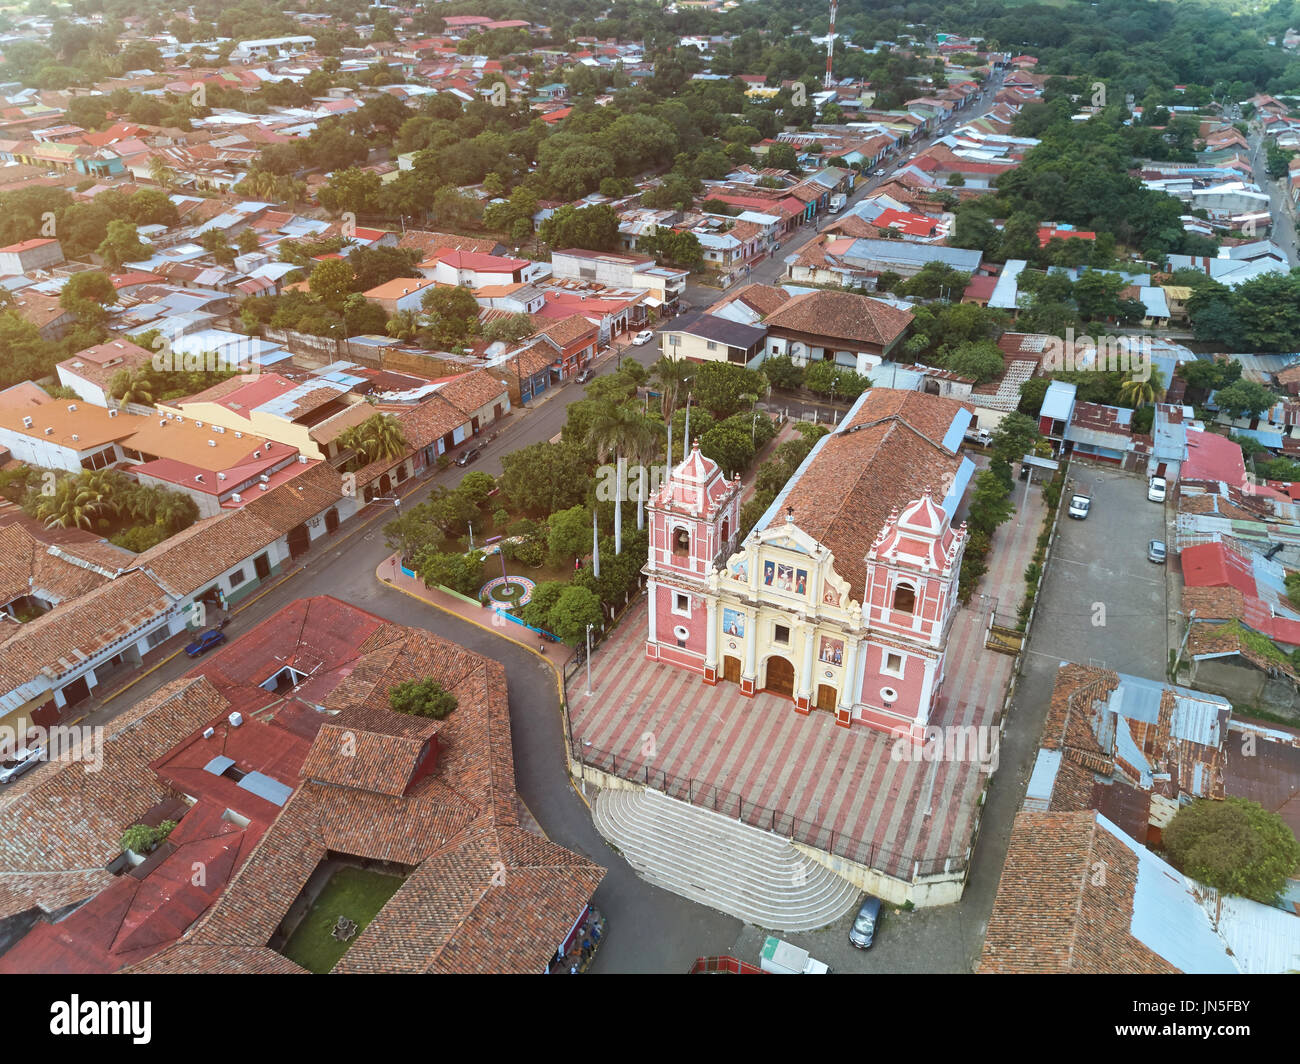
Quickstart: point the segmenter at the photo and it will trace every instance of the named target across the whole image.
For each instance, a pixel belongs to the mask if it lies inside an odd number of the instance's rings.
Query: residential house
[[[788,356],[799,366],[820,360],[832,360],[863,375],[890,356],[910,327],[914,315],[907,311],[898,309],[883,301],[852,293],[829,291],[812,291],[796,296],[765,316],[763,324],[767,330],[767,355]]]
[[[703,311],[694,311],[675,320],[660,332],[660,345],[664,356],[674,360],[683,359],[694,362],[723,362],[755,368],[765,355],[764,344],[767,333],[765,328],[736,322],[724,317],[716,317]]]

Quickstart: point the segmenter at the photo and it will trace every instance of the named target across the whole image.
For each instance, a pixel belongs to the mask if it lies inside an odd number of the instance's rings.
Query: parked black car
[[[478,459],[481,455],[480,447],[471,447],[464,451],[456,461],[457,465],[463,467]]]

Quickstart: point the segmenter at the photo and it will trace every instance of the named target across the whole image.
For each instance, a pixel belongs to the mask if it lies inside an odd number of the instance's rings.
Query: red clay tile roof
[[[453,378],[440,386],[437,393],[463,412],[467,418],[483,407],[508,400],[507,390],[501,382],[485,370],[475,369]]]
[[[238,563],[255,555],[279,538],[281,532],[255,513],[245,508],[202,520],[137,556],[137,564],[151,573],[176,595],[187,595],[215,579]]]
[[[1095,811],[1060,813],[1020,812],[1016,817],[999,887],[987,928],[978,971],[982,973],[1148,973],[1173,974],[1178,970],[1134,938],[1130,932],[1138,859],[1131,849],[1098,823]],[[1106,870],[1104,878],[1094,874],[1099,861]]]
[[[122,853],[119,839],[124,830],[169,793],[150,768],[150,762],[171,748],[177,738],[218,715],[226,704],[212,685],[201,679],[183,679],[171,682],[110,723],[103,747],[103,763],[99,771],[87,772],[83,764],[67,760],[39,766],[0,795],[0,918],[36,906],[48,912],[91,895],[113,880],[105,867]]]
[[[764,323],[770,329],[780,329],[886,347],[906,330],[914,317],[910,312],[897,309],[887,303],[849,292],[813,291],[796,296],[766,317]]]
[[[30,681],[39,673],[58,678],[72,670],[77,662],[122,639],[151,620],[163,616],[171,607],[170,601],[156,582],[143,572],[129,572],[14,629],[12,625],[0,630],[8,638],[0,646],[0,691],[8,692]]]
[[[334,713],[320,730],[303,768],[305,778],[216,905],[179,942],[133,969],[144,973],[288,971],[294,968],[266,946],[310,876],[330,852],[412,866],[407,879],[334,969],[340,972],[540,972],[604,875],[602,868],[519,829],[504,667],[424,631],[383,622],[330,599],[295,605],[280,626],[308,626],[309,608],[331,611],[313,627],[348,628],[343,612],[374,623],[347,661],[330,659],[343,679],[328,693],[310,696]],[[388,689],[403,680],[432,677],[458,697],[458,707],[441,723],[401,716],[388,709]],[[411,770],[418,744],[437,731],[437,762],[432,774],[421,776]],[[343,771],[338,753],[351,732],[356,763]],[[274,626],[249,634],[260,643],[274,638]],[[242,668],[238,658],[215,660],[226,669]]]
[[[940,443],[960,410],[972,410],[969,404],[920,392],[872,388],[851,421],[844,422],[839,431],[825,438],[811,464],[792,482],[785,504],[794,508],[793,523],[833,551],[837,570],[849,583],[854,598],[861,601],[865,585],[865,558],[891,510],[921,497],[926,486],[936,490],[952,480],[964,460]],[[844,431],[857,425],[857,432]]]

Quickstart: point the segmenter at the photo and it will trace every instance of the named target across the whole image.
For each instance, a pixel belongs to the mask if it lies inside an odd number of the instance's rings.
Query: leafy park
[[[556,441],[539,442],[504,455],[499,479],[479,470],[467,473],[456,487],[437,486],[429,498],[385,525],[386,542],[425,583],[511,610],[525,623],[575,645],[584,639],[588,624],[603,629],[637,593],[648,546],[645,502],[665,479],[671,426],[673,465],[682,462],[690,439],[729,476],[750,472],[757,454],[778,434],[778,424],[755,404],[769,389],[763,373],[723,363],[696,364],[661,358],[649,371],[630,359],[617,372],[594,380],[584,398],[569,405],[566,423]],[[742,534],[750,529],[827,428],[799,425],[799,435],[780,444],[756,472],[756,495],[742,510]]]

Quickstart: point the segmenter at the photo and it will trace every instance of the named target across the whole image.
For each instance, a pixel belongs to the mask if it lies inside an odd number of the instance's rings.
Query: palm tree
[[[376,413],[357,426],[353,426],[340,435],[339,442],[342,447],[356,451],[364,464],[384,459],[397,457],[405,453],[408,447],[401,425],[391,414]]]
[[[621,507],[626,458],[630,455],[637,456],[649,453],[653,447],[657,453],[658,434],[652,424],[633,407],[608,405],[594,420],[589,431],[588,442],[594,447],[601,462],[606,461],[612,452],[616,457],[615,540],[615,554],[621,554]]]
[[[665,423],[671,423],[672,414],[676,407],[678,395],[692,374],[692,366],[683,359],[672,359],[665,356],[657,360],[652,367],[653,380],[662,390],[662,410]]]
[[[36,507],[35,516],[48,527],[92,529],[96,518],[106,509],[106,502],[102,495],[85,491],[78,482],[79,478],[66,477],[59,481],[53,494],[42,498]]]
[[[149,171],[151,179],[163,188],[170,189],[176,184],[176,173],[168,164],[165,158],[160,155],[151,155],[149,162]]]
[[[1149,377],[1145,380],[1134,378],[1125,381],[1119,388],[1120,398],[1136,410],[1156,401],[1158,397],[1163,396],[1165,389],[1160,369],[1151,365]]]
[[[110,393],[115,398],[120,399],[122,403],[134,403],[153,404],[153,384],[145,368],[134,370],[122,370],[115,374],[110,382]]]
[[[412,310],[400,310],[391,317],[386,326],[386,330],[390,336],[400,339],[407,340],[414,339],[419,333],[423,326],[422,314]]]

